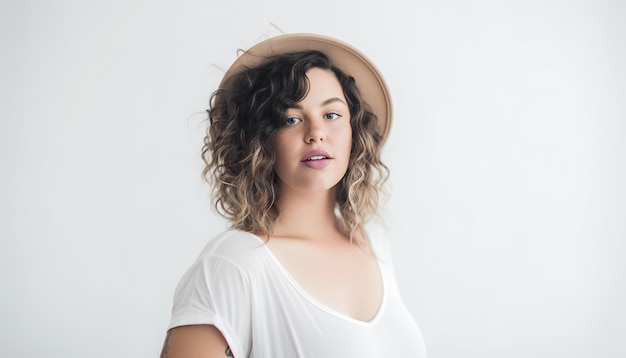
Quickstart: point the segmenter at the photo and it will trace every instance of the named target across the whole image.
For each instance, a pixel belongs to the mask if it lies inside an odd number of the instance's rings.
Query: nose
[[[305,143],[311,143],[322,142],[326,140],[326,129],[321,121],[310,121],[305,134],[304,139]]]

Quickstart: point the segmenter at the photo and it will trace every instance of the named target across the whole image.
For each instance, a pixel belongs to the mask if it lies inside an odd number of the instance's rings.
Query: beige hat
[[[246,68],[253,68],[260,65],[270,57],[285,53],[315,50],[322,52],[328,56],[332,64],[354,78],[364,101],[368,104],[378,119],[378,129],[384,143],[390,130],[392,115],[391,101],[388,89],[382,76],[372,62],[357,49],[346,43],[330,37],[314,34],[301,33],[303,34],[289,34],[277,36],[263,41],[244,51],[228,70],[220,84],[220,88],[232,76],[241,72]]]

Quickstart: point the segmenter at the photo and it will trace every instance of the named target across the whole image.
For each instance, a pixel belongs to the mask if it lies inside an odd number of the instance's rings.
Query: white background
[[[240,48],[246,48],[267,37],[283,32],[316,32],[341,38],[366,52],[386,76],[395,103],[395,117],[385,156],[392,172],[392,198],[387,204],[398,276],[405,300],[422,328],[431,358],[576,357],[626,357],[626,278],[626,122],[626,7],[623,1],[343,1],[77,1],[3,1],[0,10],[0,171],[0,356],[5,357],[158,357],[168,321],[172,296],[177,281],[209,238],[223,230],[226,224],[212,212],[207,189],[201,182],[199,153],[209,95]]]

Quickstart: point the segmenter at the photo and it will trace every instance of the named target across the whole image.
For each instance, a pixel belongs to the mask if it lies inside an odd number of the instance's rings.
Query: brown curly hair
[[[344,92],[350,112],[353,137],[349,165],[346,173],[336,187],[336,209],[340,230],[352,240],[361,241],[364,237],[363,224],[377,212],[381,190],[388,176],[388,169],[381,160],[382,137],[377,130],[377,118],[363,101],[353,77],[349,76],[332,64],[326,55],[318,51],[308,51],[285,54],[269,58],[264,64],[230,77],[211,97],[208,126],[201,155],[206,165],[203,171],[203,178],[213,185],[212,197],[217,211],[231,221],[233,228],[270,237],[280,212],[278,205],[279,183],[274,170],[275,156],[273,141],[275,134],[285,123],[287,109],[299,102],[307,95],[309,84],[305,73],[313,67],[332,71],[336,76]]]

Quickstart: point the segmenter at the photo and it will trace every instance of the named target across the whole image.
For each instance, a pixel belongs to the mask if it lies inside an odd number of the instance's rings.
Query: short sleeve
[[[227,260],[209,256],[205,256],[198,259],[187,271],[178,285],[175,292],[171,319],[169,329],[179,326],[205,324],[212,325],[219,329],[231,348],[235,357],[247,357],[251,349],[250,292],[250,283],[248,278],[237,265]]]

